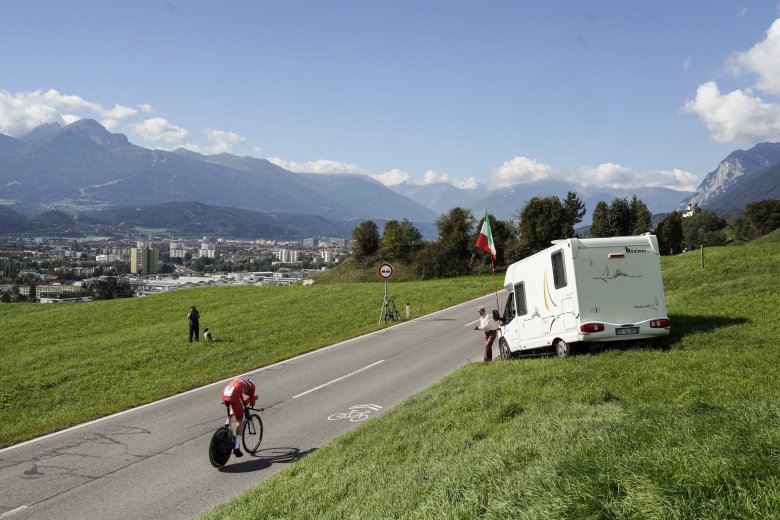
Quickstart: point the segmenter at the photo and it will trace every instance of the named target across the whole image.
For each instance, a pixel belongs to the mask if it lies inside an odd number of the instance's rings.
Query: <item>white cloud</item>
[[[113,132],[117,130],[119,126],[119,122],[115,119],[103,119],[99,121],[101,125],[105,127],[109,131]]]
[[[614,163],[605,163],[594,167],[580,167],[567,176],[569,181],[581,187],[605,187],[613,189],[627,189],[639,187],[661,187],[685,191],[694,191],[700,182],[697,176],[687,171],[678,169],[653,171],[645,173],[635,172],[630,168]]]
[[[131,126],[131,129],[140,135],[146,142],[155,143],[163,142],[175,145],[185,143],[191,134],[186,130],[170,123],[165,118],[157,117],[158,118],[147,119],[142,122]]]
[[[722,94],[716,82],[711,81],[698,86],[695,98],[686,102],[683,107],[684,111],[698,115],[710,131],[713,140],[723,143],[753,143],[761,141],[775,141],[780,139],[780,104],[771,98],[780,95],[780,19],[776,19],[766,33],[764,39],[745,52],[738,52],[729,57],[726,62],[726,69],[737,77],[747,76],[755,80],[753,85]],[[769,97],[763,98],[755,92],[761,92]]]
[[[755,87],[761,91],[775,95],[780,95],[780,19],[776,19],[766,33],[764,40],[753,46],[750,50],[732,55],[727,62],[727,67],[735,74],[746,72],[756,75],[757,79]]]
[[[691,56],[687,56],[683,62],[683,71],[687,72],[689,69],[691,64],[692,58]]]
[[[575,176],[579,179],[580,184],[584,186],[603,186],[613,188],[619,188],[633,181],[635,176],[631,169],[614,163],[604,163],[594,168],[590,167],[582,167],[576,170]]]
[[[370,174],[371,177],[388,187],[411,181],[411,177],[408,173],[398,169],[392,169],[380,174]]]
[[[780,140],[780,104],[765,102],[750,89],[736,90],[723,95],[715,82],[708,82],[698,87],[695,99],[686,103],[683,108],[685,111],[697,114],[706,125],[715,141],[722,143],[772,141]]]
[[[418,185],[437,183],[448,183],[463,189],[473,189],[477,187],[477,182],[474,176],[462,181],[445,174],[440,174],[429,170],[424,173],[422,181],[415,181],[408,172],[397,169],[390,169],[380,174],[372,173],[357,165],[329,160],[320,160],[304,162],[287,161],[278,157],[268,157],[267,160],[289,171],[300,173],[335,174],[352,174],[368,176],[387,186],[393,186],[405,182]]]
[[[287,170],[298,173],[336,174],[359,174],[368,175],[368,172],[356,165],[329,160],[320,160],[304,162],[287,161],[277,157],[268,157],[267,160]]]
[[[46,92],[41,91],[10,93],[0,89],[0,133],[16,137],[22,136],[41,124],[50,123],[66,124],[60,112],[61,108],[68,110],[78,106],[83,106],[88,103],[75,96],[64,96],[53,90]]]
[[[116,120],[121,119],[125,119],[133,117],[138,114],[138,110],[128,107],[122,106],[115,104],[113,108],[109,110],[102,110],[101,114],[104,118]]]
[[[700,178],[690,172],[679,169],[674,169],[670,170],[663,170],[651,172],[644,176],[639,176],[638,181],[643,182],[642,186],[647,187],[663,187],[685,191],[695,191],[700,183]]]
[[[504,163],[500,166],[492,170],[489,175],[489,184],[491,188],[499,188],[521,183],[526,183],[556,178],[557,172],[553,167],[545,164],[539,163],[535,160],[526,157],[518,156]]]
[[[237,147],[246,143],[246,138],[233,132],[209,129],[202,130],[208,142],[205,146],[188,142],[191,133],[184,128],[173,124],[166,119],[161,117],[147,119],[139,123],[132,123],[132,119],[142,113],[147,114],[154,111],[150,104],[139,104],[134,108],[115,103],[112,108],[106,108],[99,104],[84,99],[79,96],[62,94],[55,89],[12,93],[0,89],[0,133],[16,137],[22,136],[44,123],[57,123],[61,125],[67,125],[84,118],[95,118],[109,131],[135,133],[147,144],[158,145],[162,143],[170,147],[182,146],[204,154],[233,153]]]
[[[440,174],[431,170],[427,170],[423,175],[423,180],[421,184],[447,183],[462,189],[476,189],[478,184],[476,180],[473,176],[468,178],[465,180],[461,180],[454,178],[447,174]]]
[[[234,153],[236,145],[240,145],[245,143],[246,139],[242,136],[233,132],[228,132],[219,130],[205,129],[203,132],[211,143],[205,147],[190,143],[183,144],[182,147],[201,154],[210,155],[222,153]]]

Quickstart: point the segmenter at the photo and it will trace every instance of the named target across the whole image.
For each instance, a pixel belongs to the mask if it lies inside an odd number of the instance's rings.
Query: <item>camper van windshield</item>
[[[559,289],[566,286],[567,284],[564,260],[562,251],[559,250],[551,255],[552,262],[554,285],[556,289]]]

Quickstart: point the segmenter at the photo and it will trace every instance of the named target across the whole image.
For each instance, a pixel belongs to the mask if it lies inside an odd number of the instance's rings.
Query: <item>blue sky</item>
[[[19,137],[40,123],[92,118],[142,146],[169,150],[182,146],[206,154],[223,152],[266,158],[292,171],[366,174],[386,184],[448,182],[460,187],[498,187],[535,180],[575,180],[579,185],[658,186],[692,190],[728,153],[765,141],[780,141],[780,7],[777,1],[546,1],[362,1],[4,0],[0,4],[0,133]]]

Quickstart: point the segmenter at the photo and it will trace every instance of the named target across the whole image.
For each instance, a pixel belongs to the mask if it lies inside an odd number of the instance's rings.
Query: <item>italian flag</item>
[[[493,239],[489,222],[488,212],[486,211],[481,229],[476,241],[476,247],[485,251],[491,254],[491,257],[494,263],[496,259],[496,250]]]

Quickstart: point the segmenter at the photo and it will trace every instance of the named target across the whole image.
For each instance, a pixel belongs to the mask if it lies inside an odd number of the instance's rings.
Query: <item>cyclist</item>
[[[236,378],[225,387],[222,392],[222,400],[226,405],[230,407],[230,414],[234,416],[237,422],[235,440],[235,445],[233,451],[233,455],[237,457],[243,456],[240,447],[242,437],[244,429],[244,406],[253,406],[257,400],[255,384],[247,378]],[[227,426],[229,427],[229,417]]]

